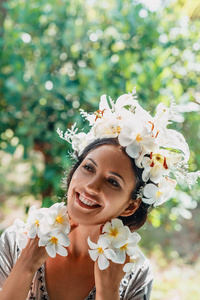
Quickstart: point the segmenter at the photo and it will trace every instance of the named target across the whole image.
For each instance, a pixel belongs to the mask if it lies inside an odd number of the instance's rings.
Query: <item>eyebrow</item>
[[[118,177],[121,179],[122,179],[122,180],[126,186],[124,179],[123,178],[120,174],[119,174],[115,172],[110,171],[109,173]],[[98,167],[97,163],[92,159],[90,158],[86,158],[89,160],[97,167]]]

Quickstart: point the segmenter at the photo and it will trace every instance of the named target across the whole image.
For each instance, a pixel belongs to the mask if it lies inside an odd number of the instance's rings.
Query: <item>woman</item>
[[[181,135],[166,129],[171,111],[166,108],[157,111],[156,117],[152,118],[147,112],[142,109],[132,95],[122,95],[115,104],[111,102],[112,110],[103,96],[100,103],[100,110],[92,115],[82,114],[90,121],[91,129],[87,135],[82,133],[77,134],[74,127],[65,134],[64,138],[72,143],[72,147],[78,158],[68,177],[68,211],[72,229],[69,235],[70,241],[67,258],[58,255],[54,258],[48,257],[44,247],[38,247],[38,238],[30,239],[25,249],[20,254],[16,245],[12,227],[6,230],[2,236],[0,247],[0,288],[0,300],[50,299],[52,300],[63,299],[104,299],[150,299],[150,294],[153,277],[149,262],[146,258],[138,269],[125,276],[122,265],[111,262],[108,268],[100,271],[96,262],[92,261],[88,253],[87,239],[89,235],[92,241],[97,242],[102,230],[102,226],[108,221],[118,217],[132,230],[136,230],[144,224],[149,207],[158,205],[163,202],[169,197],[175,186],[175,181],[170,179],[171,167],[176,167],[176,171],[180,172],[180,157],[184,163],[188,158],[188,147]],[[168,146],[181,152],[162,149]],[[130,109],[126,110],[125,105],[131,105]],[[162,114],[162,123],[159,119]],[[58,131],[62,138],[62,132]]]

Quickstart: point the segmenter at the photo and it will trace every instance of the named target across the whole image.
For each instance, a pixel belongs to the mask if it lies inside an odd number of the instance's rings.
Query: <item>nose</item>
[[[88,179],[88,181],[85,186],[85,187],[88,192],[89,193],[95,195],[95,194],[99,194],[101,190],[102,181],[100,177],[101,176],[96,175],[96,176],[91,177],[93,178]]]

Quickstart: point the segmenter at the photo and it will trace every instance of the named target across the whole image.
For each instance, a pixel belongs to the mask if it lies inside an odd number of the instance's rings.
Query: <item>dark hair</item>
[[[120,145],[117,138],[105,138],[101,139],[98,139],[93,142],[86,147],[80,156],[77,156],[78,159],[70,171],[67,178],[67,187],[68,189],[73,175],[76,170],[88,154],[91,151],[101,146],[106,145],[114,145],[112,146],[120,147],[126,154],[125,149],[125,148]],[[119,216],[118,218],[122,220],[124,224],[125,225],[129,226],[129,227],[132,231],[138,229],[143,226],[147,218],[147,216],[149,205],[144,203],[142,201],[138,209],[131,215],[127,217],[125,217]],[[134,159],[128,156],[131,162],[132,166],[135,176],[135,180],[136,184],[134,189],[132,192],[131,197],[133,201],[137,198],[137,194],[139,190],[144,184],[144,183],[142,179],[142,169],[137,167]]]

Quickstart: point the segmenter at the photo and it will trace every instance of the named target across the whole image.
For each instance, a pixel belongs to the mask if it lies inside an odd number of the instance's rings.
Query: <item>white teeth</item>
[[[84,197],[80,195],[79,196],[79,200],[85,204],[91,206],[95,206],[96,204],[90,201]]]

